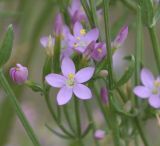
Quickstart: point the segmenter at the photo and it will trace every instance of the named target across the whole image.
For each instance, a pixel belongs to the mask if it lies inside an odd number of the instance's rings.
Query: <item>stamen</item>
[[[99,54],[100,53],[101,55],[102,51],[102,48],[98,48],[97,50]]]
[[[86,34],[86,30],[85,29],[81,29],[80,32],[81,35],[85,35]]]
[[[78,43],[74,43],[74,46],[75,48],[78,47]]]
[[[159,81],[155,81],[154,84],[155,87],[160,87],[160,82]]]

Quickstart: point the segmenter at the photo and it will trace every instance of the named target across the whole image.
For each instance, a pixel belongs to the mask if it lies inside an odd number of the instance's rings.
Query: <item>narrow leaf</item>
[[[6,33],[3,41],[0,48],[0,67],[1,67],[7,62],[11,55],[12,48],[13,42],[13,28],[11,24],[10,26],[9,24],[8,29]]]

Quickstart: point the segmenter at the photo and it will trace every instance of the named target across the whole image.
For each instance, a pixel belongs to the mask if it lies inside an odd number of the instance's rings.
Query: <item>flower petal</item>
[[[67,79],[63,76],[58,74],[50,73],[52,74],[48,74],[45,78],[46,81],[50,86],[59,88],[65,85],[65,80]]]
[[[153,87],[153,85],[154,79],[155,81],[153,74],[150,72],[151,71],[145,68],[143,68],[141,72],[141,80],[144,85],[148,87]]]
[[[69,75],[67,74],[73,73],[71,74],[75,74],[75,66],[72,60],[68,57],[64,57],[64,60],[63,58],[61,68],[63,75],[67,77]]]
[[[89,42],[96,41],[98,39],[99,35],[99,30],[96,28],[91,30],[86,34],[85,39]]]
[[[143,86],[136,86],[133,90],[134,94],[139,97],[144,99],[149,97],[151,94],[151,92],[147,87]]]
[[[92,67],[87,67],[85,68],[84,68],[78,71],[76,74],[75,78],[78,83],[83,83],[89,80],[90,80],[94,73],[94,70],[96,70]]]
[[[46,48],[48,43],[48,37],[42,37],[41,39],[40,37],[40,42],[43,47]]]
[[[57,98],[58,105],[63,105],[67,103],[67,101],[68,103],[71,98],[73,93],[72,88],[68,88],[65,86],[63,87],[62,87],[58,93]]]
[[[74,35],[76,37],[80,36],[80,30],[84,28],[83,27],[80,22],[76,22],[73,29]]]
[[[78,84],[74,86],[73,91],[74,93],[78,98],[83,100],[92,98],[92,94],[90,89],[86,86],[82,84]]]
[[[152,107],[156,108],[160,108],[160,96],[158,95],[152,95],[149,99],[149,103]]]

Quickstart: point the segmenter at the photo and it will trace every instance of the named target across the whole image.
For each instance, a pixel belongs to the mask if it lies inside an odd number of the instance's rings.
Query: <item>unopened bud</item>
[[[97,140],[101,140],[105,137],[106,133],[104,130],[99,130],[101,129],[97,130],[96,130],[94,134],[94,138]]]
[[[55,18],[54,30],[55,36],[60,36],[62,32],[63,28],[63,22],[62,15],[59,13],[58,13]]]
[[[10,76],[14,82],[18,84],[23,84],[26,80],[27,82],[28,75],[28,71],[27,67],[25,67],[20,64],[16,64],[16,67],[12,67],[10,70]]]
[[[42,37],[40,40],[41,45],[45,48],[46,54],[49,56],[53,56],[53,52],[54,48],[55,40],[50,34],[49,37]]]
[[[108,75],[108,71],[106,70],[102,70],[99,72],[99,76],[102,77],[107,77]]]
[[[102,87],[100,91],[101,99],[104,104],[107,104],[108,102],[108,91],[106,87]]]

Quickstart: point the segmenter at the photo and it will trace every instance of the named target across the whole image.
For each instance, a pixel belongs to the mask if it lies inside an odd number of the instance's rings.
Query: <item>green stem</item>
[[[3,73],[2,69],[0,69],[0,82],[3,88],[10,99],[12,103],[19,118],[29,137],[34,145],[35,146],[40,146],[40,144],[37,138],[34,133],[32,128],[31,127],[24,114],[16,97],[12,89],[8,83]]]
[[[74,136],[66,130],[63,126],[64,125],[60,125],[62,124],[57,120],[56,114],[55,114],[50,101],[49,98],[48,93],[49,92],[45,93],[45,99],[48,109],[52,116],[52,117],[61,130],[67,135],[71,138],[74,138]]]
[[[79,102],[77,98],[75,97],[74,96],[75,100],[74,98],[75,106],[75,116],[77,124],[77,135],[80,139],[81,135],[81,128],[80,115],[79,106]]]
[[[93,121],[95,121],[93,119],[92,112],[90,112],[89,108],[89,104],[86,102],[84,102],[85,109],[88,117],[88,121],[89,119],[90,123],[93,123],[92,126],[93,124],[93,135],[96,130],[96,127],[94,123]],[[94,138],[95,144],[97,146],[99,146],[99,144],[97,140],[95,139]]]
[[[160,49],[158,37],[155,29],[155,26],[151,27],[148,27],[148,29],[151,40],[153,48],[153,50],[156,62],[159,73],[160,73]]]
[[[66,104],[63,109],[64,113],[65,116],[68,123],[69,128],[71,129],[73,133],[76,133],[72,122],[69,115],[68,110],[68,108]]]
[[[142,140],[144,144],[144,146],[149,146],[149,144],[146,137],[141,125],[139,120],[137,119],[139,118],[135,118],[135,124],[137,128]]]
[[[108,59],[108,75],[109,81],[108,88],[109,86],[109,105],[110,103],[109,108],[110,106],[109,110],[106,111],[110,113],[108,113],[111,117],[113,121],[113,122],[109,123],[112,125],[110,125],[112,129],[113,134],[113,138],[114,144],[116,146],[120,146],[120,138],[118,126],[116,120],[116,114],[114,110],[110,101],[111,98],[113,98],[113,94],[114,93],[110,92],[113,88],[114,86],[113,74],[112,65],[112,53],[111,40],[110,29],[111,31],[110,27],[109,10],[109,0],[103,0],[104,14],[105,29],[106,41],[107,51],[107,55],[106,59]]]
[[[137,8],[136,7],[135,1],[134,3],[132,0],[121,0],[122,3],[127,6],[127,7],[135,12],[136,12]]]

